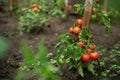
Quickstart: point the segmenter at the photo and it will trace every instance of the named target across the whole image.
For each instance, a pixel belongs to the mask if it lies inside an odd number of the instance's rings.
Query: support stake
[[[85,3],[85,8],[83,18],[83,29],[89,29],[90,27],[90,21],[92,13],[92,8],[93,0],[86,0]]]

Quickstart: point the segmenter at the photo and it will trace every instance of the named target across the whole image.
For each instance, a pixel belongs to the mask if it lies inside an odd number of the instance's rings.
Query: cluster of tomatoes
[[[40,6],[35,5],[37,4],[32,4],[32,7],[34,12],[38,12],[42,10],[42,7]]]
[[[87,46],[87,52],[86,50],[87,54],[82,54],[82,57],[81,58],[83,62],[87,62],[91,59],[92,60],[97,60],[99,57],[99,53],[94,51],[96,47],[96,45],[92,44],[88,45],[90,46],[87,45],[86,44],[86,42],[80,41],[79,40],[79,34],[82,29],[82,25],[83,23],[82,19],[77,19],[76,23],[76,27],[72,28],[72,26],[69,30],[70,34],[74,34],[76,37],[75,36],[75,41],[76,41],[78,46],[81,48],[86,49],[86,47]],[[93,39],[93,38],[92,34],[90,38]]]
[[[81,30],[83,22],[82,19],[78,19],[76,22],[76,27],[72,28],[72,26],[69,30],[70,33],[75,35],[75,41],[79,41],[79,36],[78,35]]]
[[[98,60],[99,56],[99,53],[96,51],[95,53],[94,50],[96,47],[95,45],[90,45],[87,51],[88,51],[88,54],[83,54],[81,59],[82,59],[83,62],[87,62],[91,60],[89,59],[94,60]]]

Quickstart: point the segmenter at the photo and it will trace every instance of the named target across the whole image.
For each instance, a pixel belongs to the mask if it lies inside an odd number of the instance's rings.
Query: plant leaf
[[[80,65],[78,69],[79,73],[82,77],[84,77],[83,68],[81,64]]]
[[[86,36],[90,37],[91,35],[91,34],[90,30],[86,29],[85,32]]]
[[[72,57],[71,59],[70,57],[70,62],[72,66],[75,66],[75,62]]]
[[[78,60],[81,58],[82,53],[80,49],[76,51],[75,55],[75,59]]]
[[[68,54],[72,54],[73,52],[73,46],[72,45],[68,45],[68,48],[67,46],[66,50]]]
[[[90,63],[87,65],[88,71],[92,72],[93,75],[95,73],[94,69],[94,65],[91,63]]]
[[[110,19],[106,17],[101,17],[102,23],[105,24],[106,28],[106,33],[109,34],[110,32],[110,26],[111,28],[110,23]]]
[[[33,55],[32,51],[27,45],[25,42],[22,42],[22,51],[24,59],[23,57],[23,59],[25,64],[30,65],[32,63],[33,63],[34,58]]]

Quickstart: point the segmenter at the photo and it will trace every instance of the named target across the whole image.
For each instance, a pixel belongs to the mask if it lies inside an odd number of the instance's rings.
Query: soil
[[[67,20],[53,19],[52,20],[50,23],[50,26],[46,26],[43,31],[42,31],[37,34],[27,33],[22,34],[24,35],[19,35],[18,26],[18,20],[10,16],[2,15],[0,18],[0,36],[6,37],[9,43],[9,47],[10,45],[8,52],[7,50],[7,54],[4,58],[0,59],[0,80],[5,80],[5,79],[9,80],[13,80],[14,77],[18,69],[22,62],[22,54],[20,48],[21,41],[23,40],[27,42],[33,50],[37,51],[38,49],[38,44],[41,39],[44,39],[45,45],[47,49],[47,52],[51,52],[55,54],[56,52],[55,46],[56,44],[59,40],[59,35],[63,34],[63,33],[67,32],[72,25],[76,17],[71,15]],[[91,24],[91,30],[93,33],[94,37],[94,41],[96,44],[97,45],[101,45],[109,51],[110,51],[117,42],[120,41],[120,33],[119,35],[120,29],[120,25],[118,24],[112,24],[111,27],[111,31],[110,36],[106,37],[105,34],[105,27],[106,26],[95,23],[97,24]],[[65,70],[64,75],[60,76],[62,77],[62,80],[104,80],[100,78],[102,77],[95,78],[89,73],[85,74],[85,78],[81,78],[78,74],[78,73],[72,70]],[[113,79],[114,80],[120,80],[120,77],[118,76]],[[33,77],[34,78],[30,80],[37,80],[37,79]],[[110,79],[103,79],[106,80],[112,80]]]

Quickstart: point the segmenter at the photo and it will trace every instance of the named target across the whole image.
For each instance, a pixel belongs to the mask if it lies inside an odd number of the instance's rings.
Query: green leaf
[[[25,42],[22,42],[22,49],[23,59],[25,64],[30,65],[32,63],[33,63],[34,58],[33,55],[32,51],[27,45]]]
[[[58,57],[60,57],[62,54],[63,53],[63,49],[61,48],[59,48],[57,52]]]
[[[111,29],[110,23],[110,19],[104,16],[102,17],[101,17],[103,25],[104,23],[106,27],[106,33],[109,34],[110,32],[110,27]]]
[[[68,55],[73,53],[73,46],[72,45],[68,45],[68,47],[66,49]]]
[[[85,32],[86,36],[90,37],[91,35],[91,34],[90,30],[86,29]]]
[[[75,59],[78,60],[80,59],[82,54],[81,49],[78,49],[75,54]]]
[[[46,49],[44,45],[44,40],[41,40],[40,44],[39,45],[39,50],[37,54],[36,55],[36,59],[39,59],[42,63],[47,62],[47,58]]]
[[[83,68],[81,64],[80,64],[78,69],[79,73],[82,77],[84,77]]]
[[[71,59],[70,57],[70,62],[72,66],[75,66],[75,62],[72,57]]]
[[[95,73],[94,69],[94,65],[91,63],[90,63],[87,65],[88,71],[92,72],[93,75]]]

